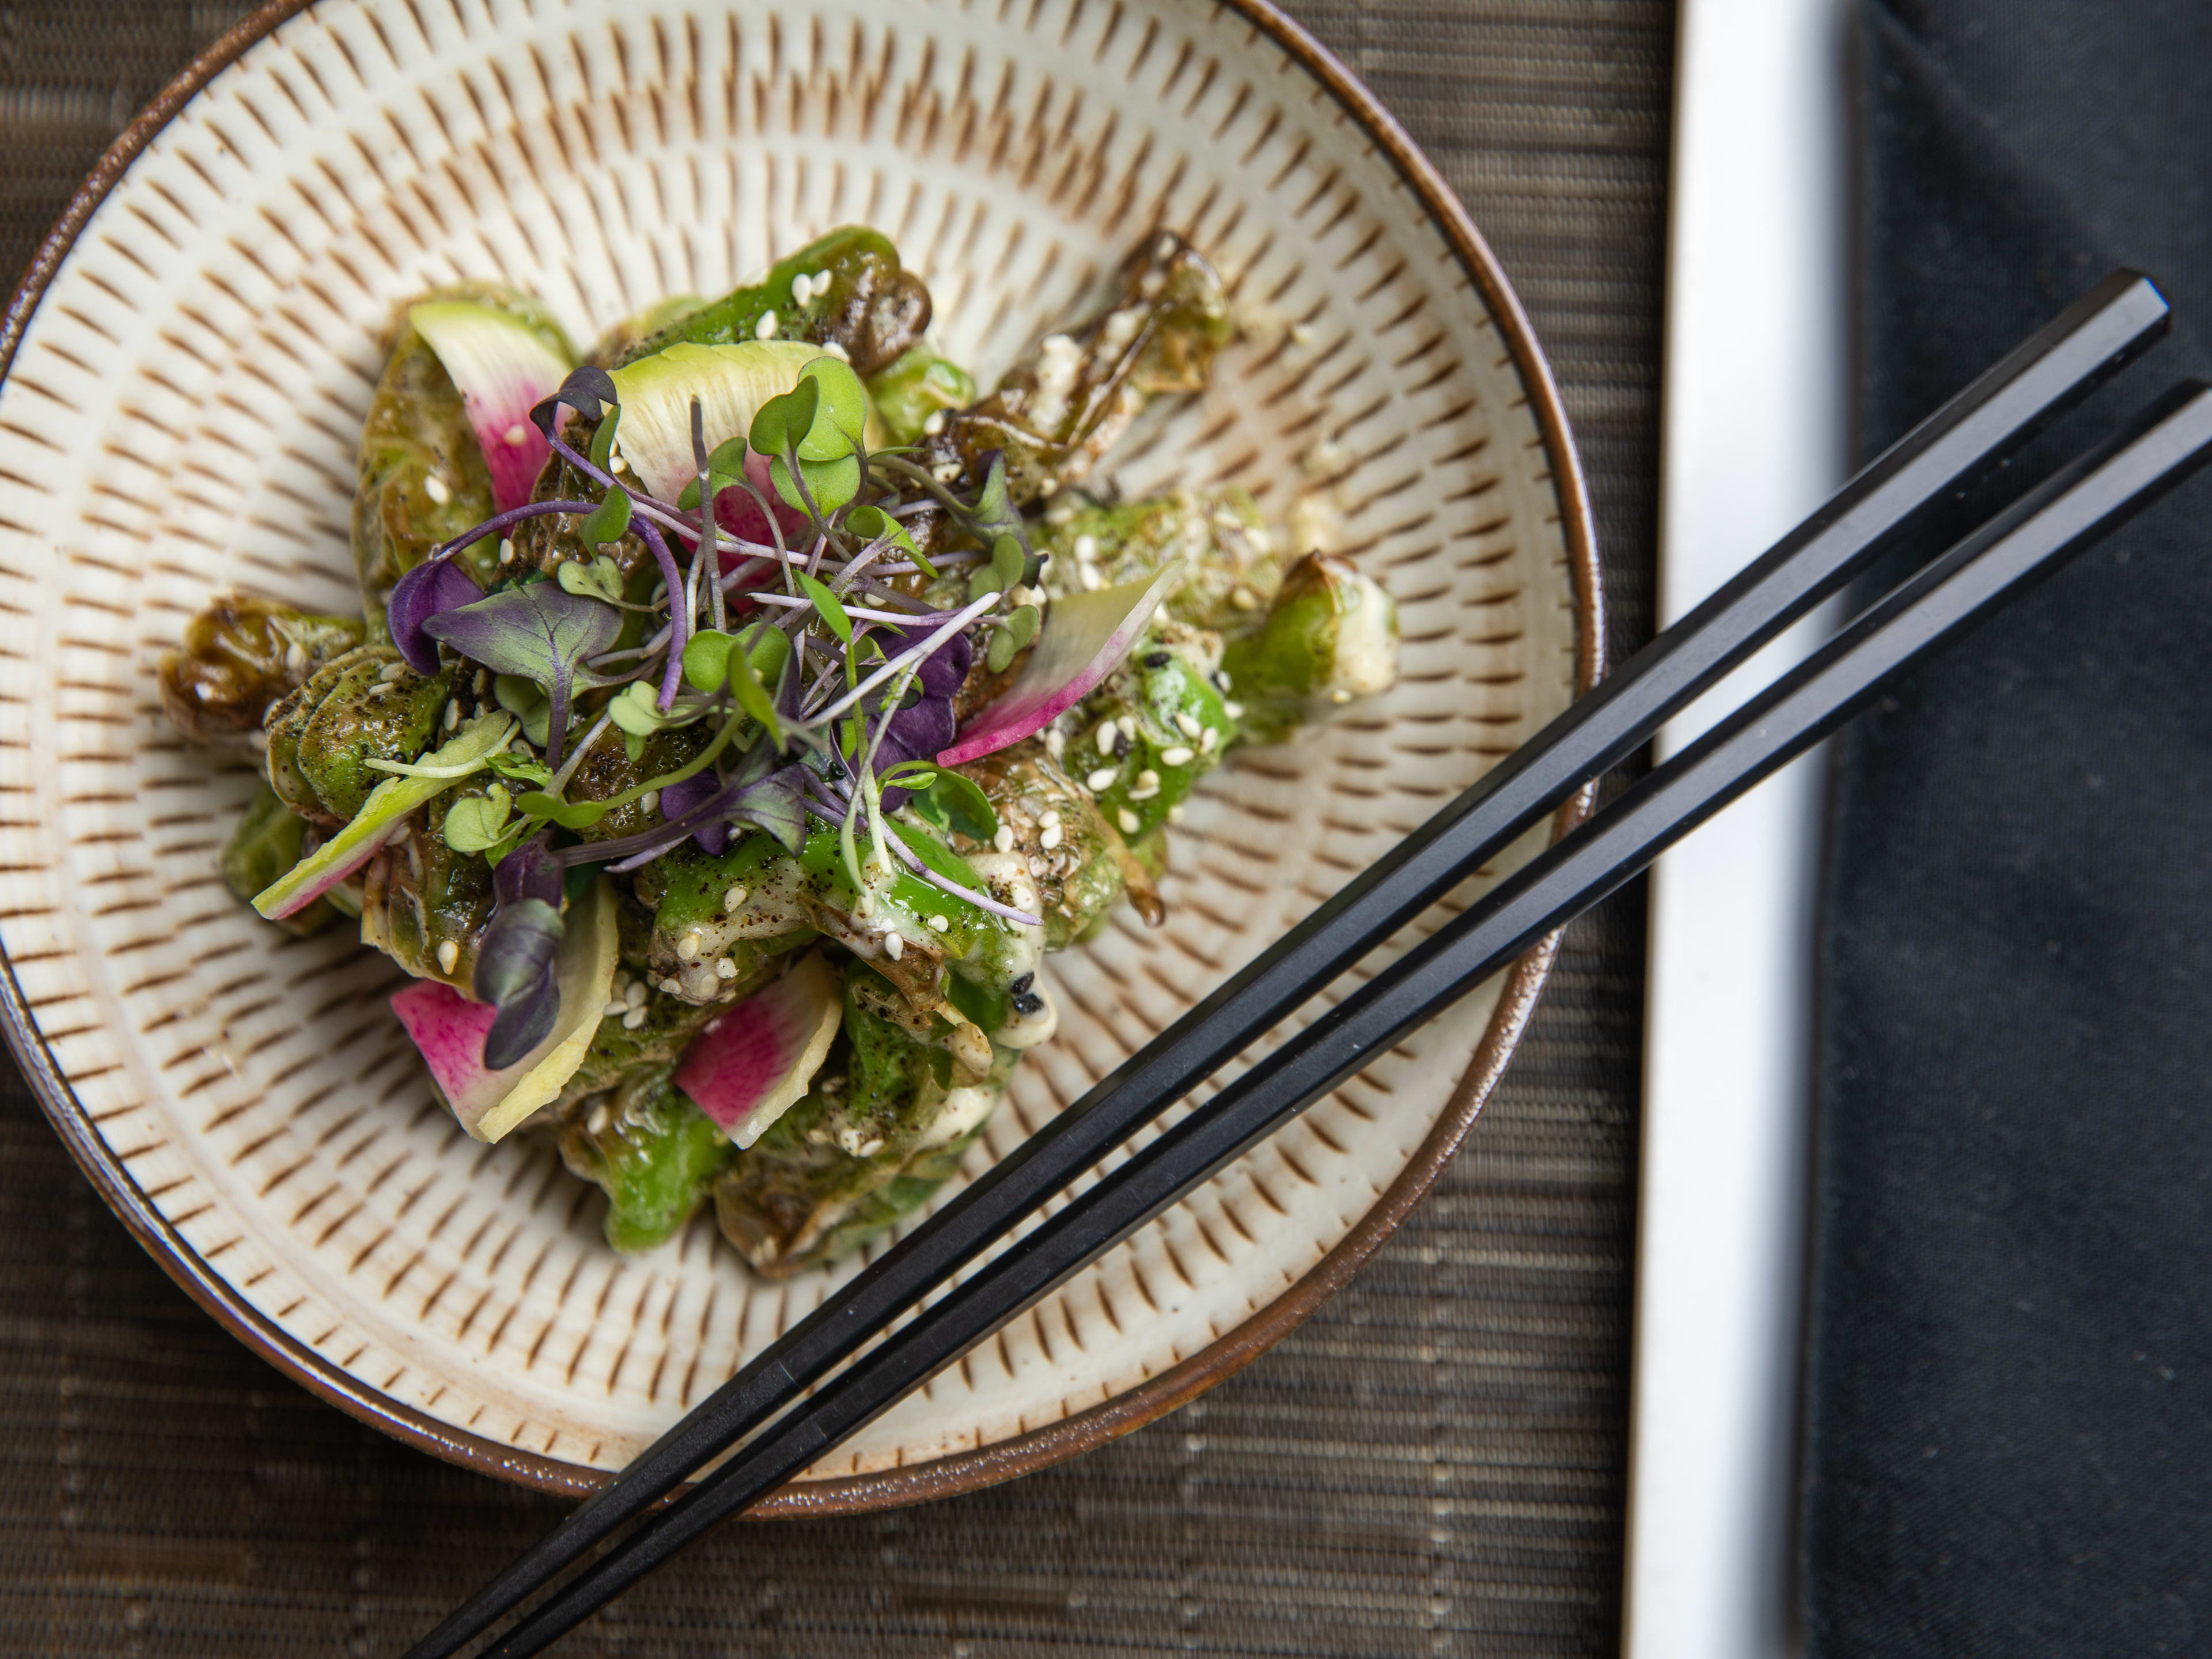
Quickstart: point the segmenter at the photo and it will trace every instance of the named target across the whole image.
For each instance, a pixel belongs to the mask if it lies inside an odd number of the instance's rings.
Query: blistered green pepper
[[[428,747],[437,731],[453,686],[448,671],[426,678],[409,669],[390,647],[368,644],[337,657],[270,709],[266,722],[268,778],[274,790],[294,810],[313,818],[345,823],[386,775],[368,766],[370,758],[411,763]]]
[[[307,820],[292,811],[264,781],[260,783],[222,850],[222,868],[227,886],[240,902],[247,903],[299,862],[308,827]],[[338,915],[329,901],[321,899],[276,924],[302,936],[313,933]]]
[[[609,1245],[623,1253],[650,1249],[665,1242],[688,1219],[707,1196],[709,1184],[738,1154],[712,1122],[669,1085],[665,1071],[645,1076],[570,1117],[558,1133],[562,1159],[572,1174],[601,1186],[610,1202],[602,1228]]]
[[[486,785],[481,778],[466,781],[439,796],[409,819],[404,830],[366,866],[361,929],[363,942],[383,951],[412,976],[441,980],[468,994],[472,985],[477,948],[495,906],[492,870],[481,856],[451,850],[443,836],[446,815],[456,803],[483,795]]]
[[[422,560],[431,549],[490,517],[495,508],[490,477],[460,394],[439,358],[402,313],[397,321],[386,362],[372,397],[359,447],[350,538],[371,636],[384,638],[386,601],[397,578]],[[477,283],[437,289],[423,300],[467,300],[505,312],[538,333],[563,360],[574,362],[575,354],[556,323],[534,301],[507,290]],[[470,562],[481,585],[489,586],[497,570],[498,538],[489,537],[458,556]]]
[[[1044,586],[1054,595],[1146,580],[1170,561],[1182,562],[1187,574],[1161,603],[1166,617],[1224,635],[1249,629],[1259,620],[1281,584],[1281,572],[1272,535],[1264,526],[1256,501],[1239,488],[1217,491],[1178,490],[1166,496],[1103,505],[1064,495],[1049,506],[1037,549],[1050,556],[1044,568]]]
[[[1099,811],[1133,844],[1164,823],[1203,775],[1219,763],[1238,732],[1212,678],[1199,631],[1167,622],[1159,625],[1080,709],[1077,730],[1066,754],[1068,769],[1097,796]]]
[[[1010,498],[1018,507],[1083,478],[1152,397],[1203,390],[1215,355],[1234,333],[1225,290],[1218,273],[1188,242],[1169,232],[1151,234],[1123,265],[1114,304],[1080,328],[1048,336],[1005,376],[995,392],[948,417],[941,432],[926,443],[922,457],[928,465],[957,463],[970,489],[984,477],[984,457],[996,450],[1005,457]]]
[[[166,714],[185,735],[203,742],[244,743],[261,729],[268,709],[330,660],[362,642],[363,624],[351,619],[312,615],[278,602],[234,594],[220,599],[186,623],[179,648],[162,655],[156,680]]]
[[[931,317],[931,296],[919,276],[902,269],[896,248],[880,232],[848,226],[830,233],[775,264],[761,280],[690,312],[634,345],[618,359],[623,364],[681,342],[717,345],[771,337],[800,340],[839,349],[862,379],[882,372],[921,340]]]
[[[1230,680],[1230,696],[1243,707],[1243,730],[1256,742],[1278,742],[1294,727],[1352,701],[1386,691],[1396,679],[1399,630],[1395,602],[1386,590],[1342,558],[1312,553],[1291,566],[1261,628],[1228,641],[1221,666]]]
[[[913,347],[884,369],[866,380],[866,391],[896,443],[912,445],[925,436],[930,416],[963,407],[975,399],[976,387],[972,376],[924,343]]]
[[[714,1183],[718,1217],[725,1234],[757,1271],[780,1279],[848,1253],[916,1207],[951,1175],[1004,1094],[1018,1053],[994,1048],[981,1071],[964,1070],[946,1048],[926,1041],[887,1012],[902,1002],[897,991],[862,963],[849,967],[841,1032],[812,1087]]]
[[[1091,798],[1052,757],[1043,741],[1032,738],[969,763],[960,769],[980,787],[999,817],[999,836],[992,847],[967,854],[976,868],[1018,887],[1017,904],[1044,917],[1043,949],[1055,951],[1084,939],[1103,927],[1114,904],[1126,895],[1149,921],[1157,921],[1164,913],[1149,877],[1129,856],[1121,836],[1099,813]]]

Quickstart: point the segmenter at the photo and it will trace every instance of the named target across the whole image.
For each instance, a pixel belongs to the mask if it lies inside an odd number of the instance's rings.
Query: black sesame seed
[[[1170,660],[1170,654],[1164,651],[1158,651],[1148,654],[1143,659],[1143,665],[1149,669],[1156,670],[1166,667]],[[703,530],[701,537],[703,540]]]
[[[1022,974],[1008,986],[1009,995],[1019,996],[1028,993],[1033,987],[1035,977],[1034,972]]]
[[[1115,741],[1114,752],[1116,759],[1126,759],[1131,751],[1132,743],[1128,735],[1117,730]],[[703,530],[702,535],[703,539]]]
[[[1038,1013],[1044,1006],[1042,999],[1033,992],[1017,995],[1012,999],[1012,1007],[1017,1014],[1025,1017]]]

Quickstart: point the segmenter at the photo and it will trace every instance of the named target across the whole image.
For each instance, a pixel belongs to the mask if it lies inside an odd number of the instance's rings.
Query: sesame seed
[[[395,683],[409,672],[404,662],[394,662],[386,665],[380,676],[381,682],[387,684]]]
[[[1182,824],[1185,817],[1185,807],[1179,803],[1169,807],[1166,814],[1167,821],[1172,824]]]
[[[1330,694],[1330,700],[1333,704],[1341,705],[1352,702],[1352,693],[1346,689],[1338,688],[1332,690]]]
[[[660,988],[665,993],[672,994],[680,994],[684,988],[681,980],[674,975],[670,975],[661,981]]]
[[[519,447],[527,444],[530,429],[523,423],[518,422],[510,426],[502,434],[503,441],[509,446]]]
[[[616,473],[624,472],[629,470],[629,465],[625,456],[617,453],[611,455],[610,463],[610,471]]]
[[[849,355],[846,348],[834,339],[822,342],[820,349],[826,354],[834,357],[842,362],[850,362]]]
[[[1123,736],[1133,742],[1136,736],[1136,724],[1133,715],[1125,714],[1116,718],[1115,724]]]
[[[951,483],[960,477],[961,465],[958,461],[947,461],[935,465],[931,469],[932,478],[941,483]]]
[[[1233,587],[1229,597],[1231,604],[1236,609],[1248,612],[1258,609],[1258,597],[1249,586],[1239,584]]]
[[[489,678],[489,671],[483,668],[479,668],[475,674],[472,683],[472,690],[475,696],[481,698],[487,689]]]
[[[1302,323],[1292,324],[1288,331],[1292,343],[1302,347],[1310,344],[1313,337],[1313,331],[1308,325]]]
[[[1147,768],[1139,772],[1137,781],[1138,787],[1148,791],[1157,791],[1160,785],[1159,775],[1156,770]]]
[[[1059,824],[1055,823],[1043,830],[1039,837],[1039,844],[1046,852],[1055,849],[1062,843],[1063,833]]]
[[[623,998],[617,997],[610,1000],[603,1010],[603,1018],[619,1018],[629,1012],[629,1005]]]
[[[1118,728],[1115,721],[1110,718],[1102,723],[1094,739],[1096,747],[1101,755],[1110,756],[1115,752]]]
[[[949,932],[950,925],[949,918],[942,915],[932,915],[927,919],[927,925],[932,930],[942,934]]]
[[[633,981],[624,988],[625,1005],[630,1007],[642,1006],[647,1000],[649,991],[647,985],[642,981]]]
[[[457,699],[449,699],[445,708],[443,717],[443,728],[449,732],[457,728],[460,719],[460,708]]]
[[[1060,813],[1054,809],[1048,809],[1037,818],[1038,825],[1041,830],[1047,830],[1060,827],[1061,821]]]
[[[1188,764],[1194,757],[1194,750],[1188,746],[1177,745],[1161,751],[1159,757],[1164,764],[1172,767],[1180,767]]]
[[[1138,831],[1141,822],[1137,814],[1128,808],[1123,807],[1117,811],[1117,822],[1121,831],[1126,835],[1133,835]]]
[[[922,429],[925,435],[934,437],[941,434],[945,429],[946,421],[944,410],[939,410],[932,412],[925,420]]]
[[[1203,727],[1199,733],[1198,749],[1201,754],[1212,754],[1216,748],[1219,738],[1219,731],[1212,727]]]
[[[687,962],[695,961],[702,952],[703,942],[702,934],[696,929],[685,933],[677,943],[676,952],[679,958]]]
[[[1098,553],[1098,545],[1095,537],[1087,533],[1077,535],[1073,544],[1072,551],[1078,561],[1086,562],[1095,561]]]
[[[458,964],[459,951],[458,942],[448,939],[438,946],[437,957],[441,971],[449,975],[454,972]]]
[[[776,337],[779,326],[775,312],[770,311],[763,315],[755,326],[755,336],[757,340],[766,341]]]
[[[994,844],[997,850],[1003,854],[1012,850],[1015,839],[1014,832],[1011,826],[1001,823],[994,835]]]
[[[1095,566],[1088,563],[1079,563],[1078,568],[1079,581],[1085,591],[1097,591],[1104,585],[1103,578]]]
[[[502,538],[499,544],[499,562],[502,564],[511,563],[515,556],[515,550],[512,539]]]
[[[1045,735],[1046,748],[1051,757],[1056,761],[1063,757],[1066,746],[1066,736],[1056,726],[1048,730]]]
[[[593,1108],[586,1121],[587,1134],[597,1137],[605,1133],[610,1126],[611,1119],[611,1108],[605,1103],[601,1103]]]
[[[744,884],[733,884],[727,889],[723,896],[722,907],[726,914],[735,912],[744,902],[749,892]]]
[[[1086,786],[1095,793],[1110,787],[1119,775],[1118,768],[1106,767],[1091,771],[1085,779]]]
[[[904,942],[901,934],[895,931],[883,935],[883,945],[886,955],[895,962],[902,958]]]
[[[425,478],[425,492],[434,504],[442,506],[448,503],[452,498],[451,489],[441,478],[433,473]]]
[[[736,963],[732,957],[724,956],[717,960],[715,970],[719,979],[726,981],[733,981],[738,977],[739,970]]]
[[[625,1030],[636,1030],[644,1024],[647,1012],[642,1007],[630,1010],[623,1016],[622,1024]]]
[[[1224,702],[1224,712],[1231,720],[1241,720],[1245,713],[1245,708],[1241,702],[1231,701]]]
[[[646,793],[637,802],[641,812],[649,817],[653,815],[659,805],[659,791],[653,790]]]
[[[1174,717],[1176,726],[1187,737],[1196,740],[1202,728],[1200,722],[1188,712],[1177,712]]]

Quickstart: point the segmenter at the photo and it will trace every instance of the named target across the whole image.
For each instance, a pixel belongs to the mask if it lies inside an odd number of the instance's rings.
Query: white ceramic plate
[[[234,585],[335,609],[355,602],[344,529],[357,434],[389,308],[422,287],[465,276],[500,278],[542,295],[580,338],[670,290],[713,291],[837,223],[875,222],[931,283],[942,345],[991,375],[1155,224],[1190,234],[1231,278],[1249,330],[1206,395],[1155,421],[1109,469],[1132,491],[1232,477],[1387,581],[1401,605],[1405,672],[1397,690],[1291,750],[1252,752],[1216,775],[1189,811],[1159,933],[1124,915],[1100,944],[1056,960],[1062,1035],[1024,1066],[976,1162],[1000,1155],[1564,706],[1595,672],[1597,605],[1586,503],[1543,363],[1486,250],[1427,166],[1340,67],[1270,11],[1154,0],[744,5],[707,14],[637,0],[330,0],[253,19],[164,97],[88,185],[12,312],[0,427],[0,927],[16,1044],[76,1154],[157,1256],[238,1334],[325,1396],[441,1454],[557,1487],[617,1466],[837,1285],[836,1274],[756,1281],[702,1218],[659,1254],[624,1261],[600,1241],[598,1198],[542,1147],[473,1144],[436,1103],[385,1001],[394,970],[343,936],[289,940],[229,898],[214,860],[251,774],[182,743],[158,718],[150,669],[191,611]],[[1301,1318],[1387,1233],[1466,1128],[1509,1053],[1542,975],[1540,951],[864,1432],[785,1503],[880,1504],[998,1478],[1125,1430],[1218,1378]]]

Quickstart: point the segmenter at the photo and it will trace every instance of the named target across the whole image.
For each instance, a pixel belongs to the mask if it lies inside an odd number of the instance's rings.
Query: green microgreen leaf
[[[976,504],[969,514],[970,522],[978,532],[988,538],[1009,533],[1020,541],[1023,531],[1021,518],[1011,501],[1003,453],[994,453]]]
[[[748,452],[748,441],[744,435],[728,439],[711,451],[708,457],[709,473],[727,476],[734,481],[744,471]]]
[[[594,465],[602,470],[608,471],[622,411],[617,403],[603,404],[605,414],[595,431],[590,452],[590,457]]]
[[[544,688],[526,676],[501,674],[495,677],[494,695],[500,706],[516,718],[529,742],[542,749],[546,745],[551,702]],[[544,776],[549,781],[552,773],[548,768]]]
[[[808,363],[800,370],[802,383],[811,381],[820,388],[817,412],[804,436],[796,441],[797,453],[802,461],[830,462],[853,456],[860,446],[867,409],[866,395],[860,380],[848,362],[826,355]]]
[[[588,563],[578,561],[562,561],[556,568],[556,581],[568,593],[621,603],[625,596],[623,572],[612,558],[602,553]]]
[[[803,573],[797,573],[797,579],[806,598],[811,602],[831,632],[842,641],[849,643],[853,636],[853,626],[842,603],[828,586],[815,578]]]
[[[702,708],[675,708],[665,715],[658,709],[658,688],[654,684],[643,680],[629,682],[608,704],[607,713],[613,725],[626,733],[642,737],[692,724],[708,711]]]
[[[731,650],[726,656],[728,684],[742,710],[766,730],[779,750],[783,746],[782,727],[771,695],[750,649]],[[763,622],[755,627],[781,635],[781,630],[770,629]],[[757,647],[762,641],[757,639],[752,643]],[[789,643],[787,637],[784,647],[787,652]]]
[[[594,826],[610,811],[612,803],[601,801],[566,802],[544,791],[531,791],[516,797],[514,805],[531,817],[549,820],[566,829],[579,830]]]
[[[779,456],[797,447],[811,433],[820,404],[821,384],[814,379],[803,378],[791,392],[767,399],[755,414],[748,435],[750,448],[764,455]]]
[[[728,679],[728,658],[737,641],[728,634],[712,629],[702,629],[689,640],[683,655],[683,675],[686,684],[697,691],[712,694],[721,690]]]
[[[510,811],[510,800],[506,788],[495,783],[484,795],[465,798],[449,806],[443,822],[443,836],[449,849],[463,854],[483,853],[501,840]]]
[[[870,504],[855,507],[846,515],[846,529],[870,542],[888,538],[933,581],[939,574],[931,562],[921,554],[902,524],[877,506]]]
[[[646,737],[641,734],[626,732],[622,736],[627,758],[633,766],[641,760],[647,741]]]
[[[487,769],[501,777],[538,784],[549,782],[552,775],[551,769],[534,757],[519,755],[508,750],[501,750],[488,757],[485,763]],[[541,693],[539,702],[544,702]]]
[[[793,507],[805,512],[810,497],[815,512],[825,519],[854,500],[859,491],[862,471],[857,456],[848,454],[842,459],[821,462],[801,459],[798,465],[806,489],[803,495],[793,482],[786,462],[781,456],[770,461],[770,477],[779,495]]]
[[[617,542],[628,530],[632,518],[632,501],[626,489],[616,489],[609,491],[601,505],[579,524],[577,532],[580,540],[587,546]]]
[[[986,665],[993,674],[1002,674],[1010,667],[1018,648],[1012,635],[1002,627],[994,632],[986,653]]]

